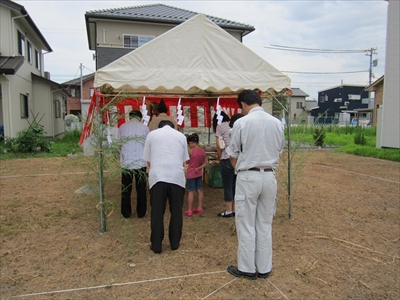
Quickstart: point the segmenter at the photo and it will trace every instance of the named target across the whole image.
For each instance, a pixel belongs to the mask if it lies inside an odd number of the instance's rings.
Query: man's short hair
[[[233,126],[236,121],[237,120],[242,117],[244,116],[244,114],[238,113],[236,114],[235,114],[232,116],[229,124],[230,128],[233,128]]]
[[[136,110],[131,110],[129,113],[130,120],[131,119],[135,118],[139,119],[142,119],[142,113],[140,111]]]
[[[172,121],[168,120],[161,120],[158,126],[158,128],[161,128],[167,125],[171,127],[172,128],[174,128],[174,125]]]
[[[243,102],[247,104],[248,105],[259,104],[257,105],[262,106],[262,101],[260,95],[254,90],[244,90],[238,95],[237,102],[241,109],[242,107],[241,103]]]

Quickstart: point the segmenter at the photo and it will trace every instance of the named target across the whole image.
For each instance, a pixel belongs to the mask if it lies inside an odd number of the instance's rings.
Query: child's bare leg
[[[231,202],[225,202],[226,209],[226,213],[227,212],[229,213],[234,212],[234,201],[229,201]]]
[[[194,196],[194,192],[188,192],[188,206],[187,210],[190,211],[192,211],[193,202]]]
[[[204,194],[202,190],[198,190],[198,204],[197,208],[198,210],[202,210],[202,209]]]

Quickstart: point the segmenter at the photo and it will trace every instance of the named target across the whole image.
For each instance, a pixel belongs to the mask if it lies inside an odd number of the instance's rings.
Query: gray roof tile
[[[78,77],[73,79],[62,83],[61,85],[64,86],[76,85],[80,85],[81,79],[81,77]],[[86,81],[91,79],[94,78],[95,74],[96,73],[92,73],[82,76],[82,82],[86,82]]]
[[[296,96],[301,97],[303,96],[306,97],[310,96],[299,88],[291,88],[292,92],[293,92],[292,96]]]
[[[97,10],[91,11],[87,11],[85,15],[86,18],[90,17],[91,18],[95,17],[102,18],[131,20],[134,21],[147,21],[172,24],[180,24],[198,14],[199,13],[163,4],[151,4],[149,5],[134,6],[129,7]],[[253,26],[246,24],[233,21],[212,16],[205,15],[211,20],[222,28],[227,28],[244,30],[250,32],[256,30]]]

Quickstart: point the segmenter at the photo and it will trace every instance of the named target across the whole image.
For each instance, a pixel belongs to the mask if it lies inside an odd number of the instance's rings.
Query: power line
[[[370,49],[364,50],[344,50],[324,49],[305,48],[297,47],[286,46],[276,45],[271,45],[270,47],[268,46],[264,46],[264,48],[267,48],[277,50],[289,51],[302,52],[321,53],[364,53],[370,51]]]
[[[280,72],[287,73],[291,73],[308,74],[322,74],[326,75],[341,74],[355,73],[359,73],[368,72],[368,70],[363,70],[361,71],[353,71],[335,72],[309,72],[291,71],[282,71]]]

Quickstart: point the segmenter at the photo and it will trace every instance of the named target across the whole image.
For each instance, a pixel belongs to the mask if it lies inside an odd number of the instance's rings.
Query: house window
[[[296,109],[301,109],[302,107],[302,102],[296,102]]]
[[[59,100],[55,100],[55,118],[61,118],[61,104]]]
[[[322,103],[329,101],[328,100],[328,95],[321,95],[319,99],[319,102]]]
[[[32,45],[28,40],[27,42],[27,54],[28,62],[32,63]]]
[[[18,51],[19,55],[24,56],[25,56],[25,37],[19,30],[18,33]]]
[[[92,97],[94,93],[94,88],[90,88],[90,97]]]
[[[20,105],[21,117],[22,119],[26,119],[29,118],[28,100],[28,96],[23,94],[20,94]]]
[[[38,50],[35,49],[35,65],[36,69],[40,70],[41,61],[40,60],[40,52],[39,54]]]
[[[80,115],[81,111],[79,110],[70,110],[70,114],[72,114],[78,116]]]
[[[127,35],[124,35],[123,39],[125,48],[131,48],[135,49],[141,46],[142,46],[153,39],[155,38],[151,36]]]
[[[80,98],[80,93],[81,95],[80,91],[80,88],[71,88],[71,96],[76,98]]]
[[[361,95],[351,94],[348,95],[348,100],[361,100]]]

